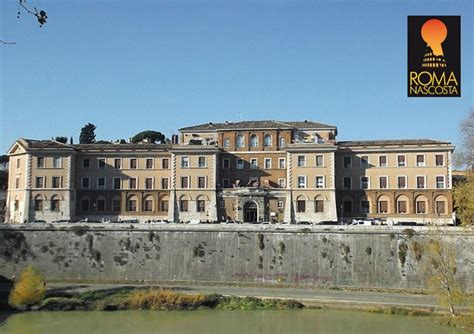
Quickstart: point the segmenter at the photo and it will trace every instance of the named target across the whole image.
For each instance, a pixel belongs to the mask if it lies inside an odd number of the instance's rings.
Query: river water
[[[423,334],[460,334],[465,332],[452,328],[434,324],[429,317],[416,317],[393,315],[388,315],[351,311],[328,310],[240,311],[201,310],[197,311],[175,311],[171,312],[141,311],[91,312],[76,311],[72,312],[34,312],[11,315],[0,327],[0,333],[11,334],[77,334],[158,333],[165,333],[194,334],[198,333],[239,334],[257,333],[261,334],[292,333],[367,334],[371,333],[384,334],[406,334],[410,333]]]

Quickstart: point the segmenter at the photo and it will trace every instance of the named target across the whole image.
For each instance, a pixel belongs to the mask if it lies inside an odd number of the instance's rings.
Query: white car
[[[189,224],[200,224],[201,223],[199,219],[193,219],[189,221]]]

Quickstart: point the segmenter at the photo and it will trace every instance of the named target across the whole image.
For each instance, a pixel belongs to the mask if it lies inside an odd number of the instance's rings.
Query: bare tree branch
[[[0,42],[1,44],[12,45],[16,44],[16,42],[9,42],[2,40],[0,40]]]
[[[27,0],[18,0],[19,5],[18,6],[18,13],[17,18],[19,18],[21,12],[20,11],[20,7],[21,7],[28,13],[36,17],[41,27],[47,22],[47,13],[43,10],[38,11],[34,6],[34,11],[29,8],[25,5],[26,1]]]

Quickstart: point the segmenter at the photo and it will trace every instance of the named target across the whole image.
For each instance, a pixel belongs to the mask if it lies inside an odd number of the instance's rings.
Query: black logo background
[[[457,97],[461,96],[461,76],[460,65],[461,61],[460,46],[461,27],[460,22],[460,16],[408,16],[408,71],[407,75],[408,85],[408,97],[416,96],[423,97]],[[458,81],[458,94],[444,95],[420,95],[410,94],[410,71],[414,71],[418,72],[425,71],[435,72],[441,75],[444,70],[448,76],[453,70]],[[427,44],[423,39],[421,35],[421,29],[424,23],[430,19],[440,19],[446,26],[448,30],[446,40],[442,43],[443,53],[448,67],[442,68],[430,68],[422,67],[423,57],[427,49]]]

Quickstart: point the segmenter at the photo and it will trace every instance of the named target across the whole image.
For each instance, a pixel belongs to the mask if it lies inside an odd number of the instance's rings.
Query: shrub
[[[10,294],[9,299],[9,303],[12,307],[19,308],[24,308],[29,305],[36,303],[40,301],[45,297],[46,291],[45,281],[44,276],[31,266],[29,266],[23,270],[18,281],[16,282],[14,287]]]

